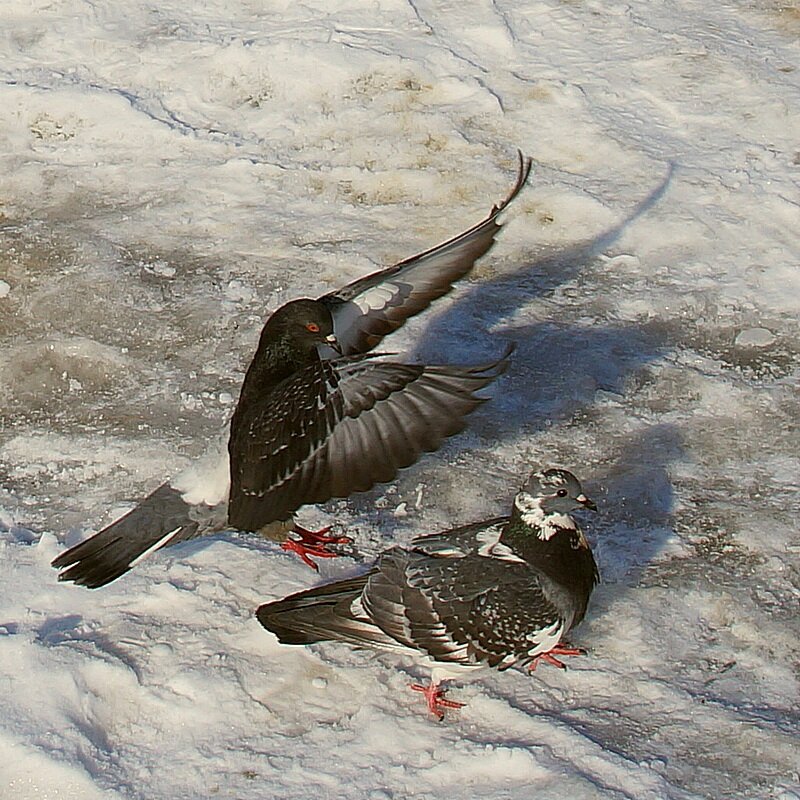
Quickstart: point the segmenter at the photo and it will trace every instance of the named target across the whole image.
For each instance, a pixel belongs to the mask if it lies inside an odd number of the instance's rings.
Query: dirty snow
[[[800,798],[798,432],[800,193],[800,15],[795,4],[758,0],[603,3],[518,0],[483,2],[126,2],[7,0],[0,9],[0,478],[0,797],[17,799],[388,798]],[[495,355],[509,338],[519,344],[511,368],[465,432],[386,487],[302,513],[311,525],[332,520],[356,537],[365,558],[391,542],[503,512],[532,465],[557,464],[577,473],[601,514],[581,517],[605,578],[573,640],[591,651],[569,671],[479,673],[450,691],[468,706],[437,725],[405,684],[422,676],[415,662],[334,645],[283,649],[252,617],[259,603],[359,568],[350,561],[323,565],[321,579],[270,543],[228,533],[156,554],[123,579],[95,593],[58,582],[49,561],[201,455],[227,419],[265,315],[290,298],[315,295],[436,243],[479,220],[513,183],[517,146],[535,159],[531,183],[508,212],[498,245],[453,295],[387,341],[388,347],[431,360],[469,361]]]

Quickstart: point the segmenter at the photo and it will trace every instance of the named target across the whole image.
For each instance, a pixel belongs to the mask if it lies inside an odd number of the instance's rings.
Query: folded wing
[[[261,605],[257,611],[257,617],[262,626],[274,633],[283,644],[307,644],[328,640],[344,641],[359,646],[393,649],[399,645],[359,612],[359,599],[369,577],[368,574],[293,594],[285,599]]]
[[[431,556],[417,550],[405,551],[395,547],[382,556],[377,570],[370,577],[362,597],[363,605],[370,619],[392,638],[426,653],[438,661],[465,664],[485,663],[491,666],[507,666],[525,655],[535,644],[537,635],[560,623],[559,613],[547,597],[540,574],[526,565],[474,554],[455,556],[447,555]]]

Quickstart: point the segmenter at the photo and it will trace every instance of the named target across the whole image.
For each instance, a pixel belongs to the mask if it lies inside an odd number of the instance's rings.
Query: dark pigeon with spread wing
[[[556,656],[575,655],[583,652],[562,644],[562,637],[583,619],[598,572],[589,544],[568,512],[580,508],[595,508],[572,473],[556,468],[533,473],[515,498],[511,515],[412,540],[408,548],[394,547],[384,552],[370,572],[361,576],[308,590],[258,608],[258,620],[284,644],[308,644],[331,639],[381,649],[415,651],[424,655],[435,667],[431,686],[413,686],[424,693],[431,711],[441,718],[442,709],[461,705],[445,699],[435,676],[453,667],[491,666],[502,670],[520,663],[533,670],[541,660],[563,667]]]
[[[494,363],[477,366],[433,366],[400,364],[367,354],[388,334],[450,290],[490,248],[500,227],[496,217],[517,195],[529,177],[531,162],[520,153],[517,181],[508,195],[482,222],[435,248],[355,281],[320,298],[291,301],[277,310],[265,323],[256,353],[246,373],[225,446],[214,449],[203,462],[157,489],[131,512],[53,560],[60,579],[95,588],[113,581],[154,550],[228,527],[247,531],[296,533],[283,544],[314,566],[308,555],[331,557],[327,544],[349,541],[344,537],[331,537],[293,525],[292,513],[303,505],[345,496],[393,479],[399,469],[412,465],[423,452],[435,450],[443,440],[464,428],[466,416],[483,401],[475,394],[504,371],[510,349]]]

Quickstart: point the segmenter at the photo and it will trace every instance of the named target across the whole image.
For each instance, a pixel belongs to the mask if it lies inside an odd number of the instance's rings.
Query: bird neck
[[[302,368],[318,361],[319,357],[316,348],[302,351],[284,338],[267,341],[263,335],[246,373],[240,394],[239,406],[256,397],[262,398],[281,382]]]
[[[551,527],[547,536],[542,536],[542,528],[525,521],[518,509],[514,508],[512,515],[500,538],[501,542],[511,548],[516,555],[533,565],[559,584],[574,587],[582,593],[590,591],[596,581],[596,569],[594,559],[585,538],[579,528],[568,515],[551,515],[557,519],[548,520]]]

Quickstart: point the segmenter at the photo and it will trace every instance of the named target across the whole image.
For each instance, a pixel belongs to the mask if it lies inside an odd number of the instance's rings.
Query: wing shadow
[[[671,347],[664,325],[631,323],[579,325],[556,319],[533,324],[505,323],[519,309],[596,267],[598,255],[612,245],[629,225],[655,205],[666,192],[675,170],[672,164],[663,178],[619,223],[590,238],[564,248],[547,250],[513,271],[471,285],[421,329],[413,356],[422,362],[479,361],[492,356],[504,340],[517,342],[510,368],[494,392],[489,408],[471,417],[467,433],[445,444],[444,460],[466,462],[465,467],[444,470],[440,461],[425,459],[399,476],[397,502],[413,497],[414,487],[421,482],[442,486],[441,496],[454,525],[470,522],[458,501],[464,497],[464,479],[471,480],[475,493],[482,494],[481,476],[487,476],[488,490],[509,493],[509,475],[496,467],[493,454],[481,447],[482,443],[522,442],[546,428],[571,423],[602,401],[623,400],[629,383],[644,366],[663,356]],[[586,483],[600,498],[603,508],[602,521],[587,520],[587,530],[614,534],[600,551],[609,556],[606,572],[616,581],[652,561],[672,534],[670,515],[673,497],[668,464],[682,455],[680,432],[672,425],[653,425],[621,438],[611,431],[601,433],[609,452],[602,454],[600,468],[594,468],[595,481]],[[356,526],[368,534],[364,555],[375,553],[391,541],[403,541],[418,532],[413,519],[397,518],[384,502],[385,485],[344,501],[356,518]],[[580,473],[580,465],[571,465],[555,451],[551,460]],[[492,512],[504,513],[510,498],[506,497],[495,504]],[[492,331],[487,344],[475,336],[475,330]],[[481,353],[468,352],[477,345]]]
[[[597,258],[619,238],[623,231],[655,205],[667,191],[676,167],[671,163],[663,179],[616,224],[588,239],[582,240],[565,247],[553,247],[542,250],[537,256],[511,271],[487,280],[475,281],[439,314],[428,312],[428,323],[422,327],[416,337],[420,344],[411,353],[422,362],[442,358],[442,353],[466,353],[465,342],[470,345],[475,339],[475,330],[492,331],[492,340],[513,334],[498,325],[536,298],[547,295],[563,284],[574,279],[596,262]],[[481,348],[485,353],[493,354],[498,347]]]

